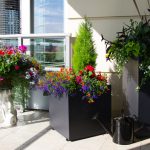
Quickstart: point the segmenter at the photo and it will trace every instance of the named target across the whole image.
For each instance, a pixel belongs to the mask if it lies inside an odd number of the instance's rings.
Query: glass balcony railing
[[[11,46],[16,47],[23,44],[24,46],[25,44],[28,48],[27,52],[25,53],[27,54],[34,57],[35,58],[39,61],[45,70],[57,70],[61,67],[70,67],[71,65],[71,58],[70,41],[70,37],[69,35],[61,34],[38,34],[22,35],[18,34],[20,35],[0,35],[0,48],[4,47],[5,46]]]

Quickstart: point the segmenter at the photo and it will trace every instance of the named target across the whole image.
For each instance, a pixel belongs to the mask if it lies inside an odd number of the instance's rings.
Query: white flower
[[[149,71],[150,70],[150,66],[148,66]]]
[[[8,59],[6,61],[8,65],[10,62],[10,60]]]

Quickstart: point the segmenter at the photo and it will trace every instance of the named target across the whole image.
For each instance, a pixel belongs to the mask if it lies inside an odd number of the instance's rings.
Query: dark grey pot
[[[148,83],[140,89],[139,94],[139,106],[138,108],[139,112],[138,116],[139,114],[139,121],[150,125],[150,116],[149,118],[150,111],[150,107],[149,109],[150,103],[150,83]]]
[[[111,117],[111,93],[108,93],[99,97],[99,98],[96,102],[91,104],[87,103],[87,101],[82,100],[82,95],[78,93],[77,93],[73,95],[64,95],[63,97],[59,98],[52,96],[50,96],[49,105],[50,125],[51,123],[52,128],[56,130],[61,134],[68,140],[72,141],[90,137],[98,135],[103,134],[106,132],[102,127],[97,120],[98,119],[108,126],[109,127],[110,127]]]
[[[136,90],[136,89],[138,86],[143,75],[141,71],[139,69],[139,62],[136,60],[130,60],[126,65],[124,69],[123,76],[123,82],[124,94],[126,102],[127,109],[128,115],[132,116],[136,116],[139,122],[150,125],[150,116],[149,118],[150,111],[150,107],[149,109],[150,103],[150,82],[147,82],[144,86],[140,87],[140,90]]]

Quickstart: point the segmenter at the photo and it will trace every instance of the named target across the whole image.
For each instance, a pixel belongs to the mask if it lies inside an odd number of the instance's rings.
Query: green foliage
[[[89,65],[89,64],[93,66],[97,65],[96,64],[96,59],[97,55],[95,51],[93,39],[92,41],[92,26],[90,22],[86,19],[85,20],[81,25],[80,25],[78,34],[77,35],[76,40],[73,46],[73,68],[75,72],[77,72],[85,68],[85,66]]]
[[[25,107],[25,102],[27,98],[27,92],[29,88],[30,83],[32,82],[36,83],[41,72],[41,67],[39,63],[33,58],[25,54],[27,48],[23,45],[22,45],[17,48],[18,47],[5,47],[1,49],[0,50],[0,88],[3,89],[8,88],[13,90],[13,96],[14,100],[20,101],[23,107],[23,110]]]
[[[122,73],[123,68],[125,64],[130,60],[128,59],[135,59],[139,60],[139,69],[141,73],[142,78],[140,81],[140,86],[144,84],[148,81],[150,80],[150,37],[150,22],[146,20],[147,21],[142,21],[138,23],[138,22],[131,20],[129,25],[123,28],[122,32],[119,32],[119,33],[116,40],[112,42],[110,46],[107,50],[107,54],[106,55],[107,59],[110,59],[115,60],[116,64],[116,70],[120,73]]]
[[[12,90],[13,94],[13,101],[17,104],[21,105],[23,109],[23,111],[25,111],[26,105],[29,98],[30,97],[29,90],[30,85],[28,81],[26,80],[21,79],[23,78],[18,78],[12,81],[14,86],[13,86]]]

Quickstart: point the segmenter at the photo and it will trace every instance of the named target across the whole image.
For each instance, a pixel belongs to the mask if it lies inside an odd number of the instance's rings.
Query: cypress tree
[[[95,51],[94,45],[94,41],[92,40],[92,36],[93,32],[92,31],[92,26],[91,24],[87,19],[86,17],[84,21],[79,27],[79,30],[77,34],[77,36],[75,42],[73,46],[73,70],[74,68],[75,72],[77,72],[85,68],[85,66],[90,65],[94,66],[95,68],[96,63],[96,59],[97,55]]]

